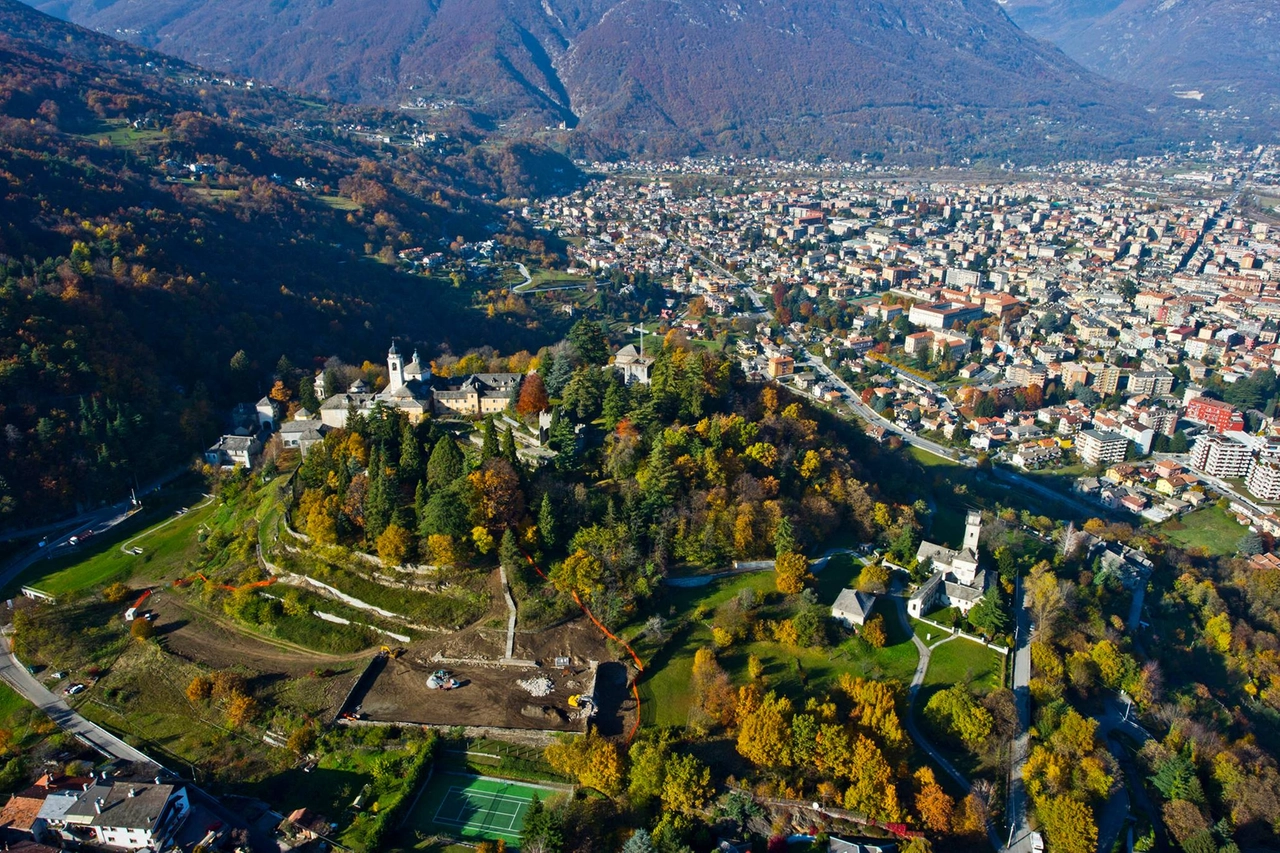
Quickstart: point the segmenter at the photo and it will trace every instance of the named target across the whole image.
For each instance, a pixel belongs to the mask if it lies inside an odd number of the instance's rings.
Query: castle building
[[[319,421],[329,428],[344,428],[350,410],[366,416],[379,405],[406,413],[411,423],[417,423],[432,413],[448,413],[481,417],[502,412],[506,409],[523,376],[518,373],[481,373],[449,380],[434,378],[429,365],[423,365],[416,350],[407,364],[393,343],[387,355],[388,383],[384,389],[375,393],[361,380],[354,382],[346,391],[332,395],[320,405]],[[323,373],[316,380],[317,396],[323,395]]]
[[[918,618],[936,607],[955,607],[965,614],[981,599],[994,579],[992,571],[980,568],[978,552],[982,523],[980,512],[971,510],[967,516],[963,543],[960,550],[953,550],[933,542],[922,542],[916,555],[917,563],[931,566],[932,575],[908,600],[908,611],[911,616]]]

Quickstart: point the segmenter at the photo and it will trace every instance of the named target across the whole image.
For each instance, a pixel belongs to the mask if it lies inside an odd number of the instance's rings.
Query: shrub
[[[119,603],[125,600],[132,594],[132,590],[124,584],[119,582],[114,582],[106,587],[103,591],[102,595],[105,600],[110,603]]]

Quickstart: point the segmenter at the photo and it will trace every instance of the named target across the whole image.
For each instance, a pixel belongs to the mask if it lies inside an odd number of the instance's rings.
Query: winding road
[[[13,653],[8,636],[0,637],[0,678],[40,710],[49,716],[56,725],[105,755],[121,760],[158,769],[164,769],[160,764],[114,735],[83,717],[60,697],[51,692],[23,666]]]
[[[922,750],[966,792],[972,789],[971,783],[926,737],[915,721],[914,707],[929,666],[932,650],[941,644],[957,639],[958,635],[952,634],[929,645],[917,636],[907,615],[905,600],[896,588],[888,597],[893,600],[901,627],[910,635],[919,655],[917,666],[908,691],[908,707],[905,721],[908,732],[914,744]],[[987,831],[988,839],[994,849],[999,850],[1003,847],[992,826],[988,822]]]

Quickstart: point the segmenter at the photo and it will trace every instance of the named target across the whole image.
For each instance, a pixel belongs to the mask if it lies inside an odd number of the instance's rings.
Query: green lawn
[[[563,271],[542,269],[530,269],[531,282],[529,286],[530,289],[552,286],[578,284],[584,284],[594,279],[590,276],[571,275]]]
[[[1208,506],[1161,525],[1156,528],[1174,543],[1186,548],[1203,547],[1212,555],[1217,556],[1234,554],[1241,538],[1247,533],[1247,529],[1236,522],[1233,516],[1216,506]]]
[[[56,595],[80,592],[118,580],[125,580],[141,570],[153,576],[168,567],[180,564],[195,555],[197,528],[209,519],[214,509],[212,505],[177,516],[171,507],[182,505],[176,501],[164,501],[102,535],[93,537],[67,555],[35,563],[5,590],[10,594],[25,585]],[[142,555],[121,552],[121,544],[143,549]],[[187,494],[185,498],[201,500],[198,494]],[[149,527],[142,527],[148,521],[153,522]]]
[[[333,209],[345,211],[357,211],[361,209],[360,205],[352,199],[336,195],[317,195],[316,199],[327,206]]]
[[[713,646],[711,626],[731,612],[735,598],[745,589],[754,590],[761,603],[758,608],[759,618],[784,619],[795,604],[776,593],[773,573],[761,572],[718,580],[698,589],[671,589],[659,607],[675,634],[660,648],[647,637],[632,642],[646,661],[646,672],[640,683],[642,715],[645,725],[685,726],[690,708],[689,686],[694,655],[699,648]],[[884,649],[868,649],[855,642],[841,640],[833,625],[830,634],[838,643],[831,648],[801,649],[766,640],[747,639],[719,652],[718,658],[736,685],[748,681],[746,666],[749,655],[755,654],[763,662],[765,685],[795,699],[827,689],[843,673],[879,679],[894,679],[908,684],[917,662],[917,654],[908,634],[901,630],[887,600],[876,611],[884,613],[889,642]],[[840,588],[855,580],[860,567],[847,557],[834,560],[818,578],[819,601],[828,607]]]
[[[38,744],[46,734],[54,730],[54,725],[51,720],[6,684],[0,683],[0,728],[12,733],[11,747],[23,750],[27,750]],[[41,673],[37,679],[45,674]]]
[[[114,147],[133,149],[141,143],[165,139],[162,131],[154,129],[135,129],[128,122],[118,119],[100,121],[92,131],[79,135],[95,141],[105,139]]]
[[[943,458],[933,453],[913,445],[908,447],[907,451],[909,455],[925,467],[945,466],[954,467],[960,467],[958,463],[953,460]]]
[[[1001,655],[972,641],[957,637],[933,649],[924,683],[925,689],[934,685],[944,687],[959,683],[968,683],[974,692],[985,694],[1001,687],[1003,659]],[[934,636],[936,640],[940,632],[935,629]]]

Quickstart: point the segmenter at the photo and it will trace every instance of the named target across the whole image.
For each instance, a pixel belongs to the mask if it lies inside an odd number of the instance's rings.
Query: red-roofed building
[[[1245,427],[1244,416],[1228,403],[1205,397],[1198,397],[1187,403],[1185,416],[1189,420],[1205,424],[1220,432],[1235,431],[1242,431]]]

